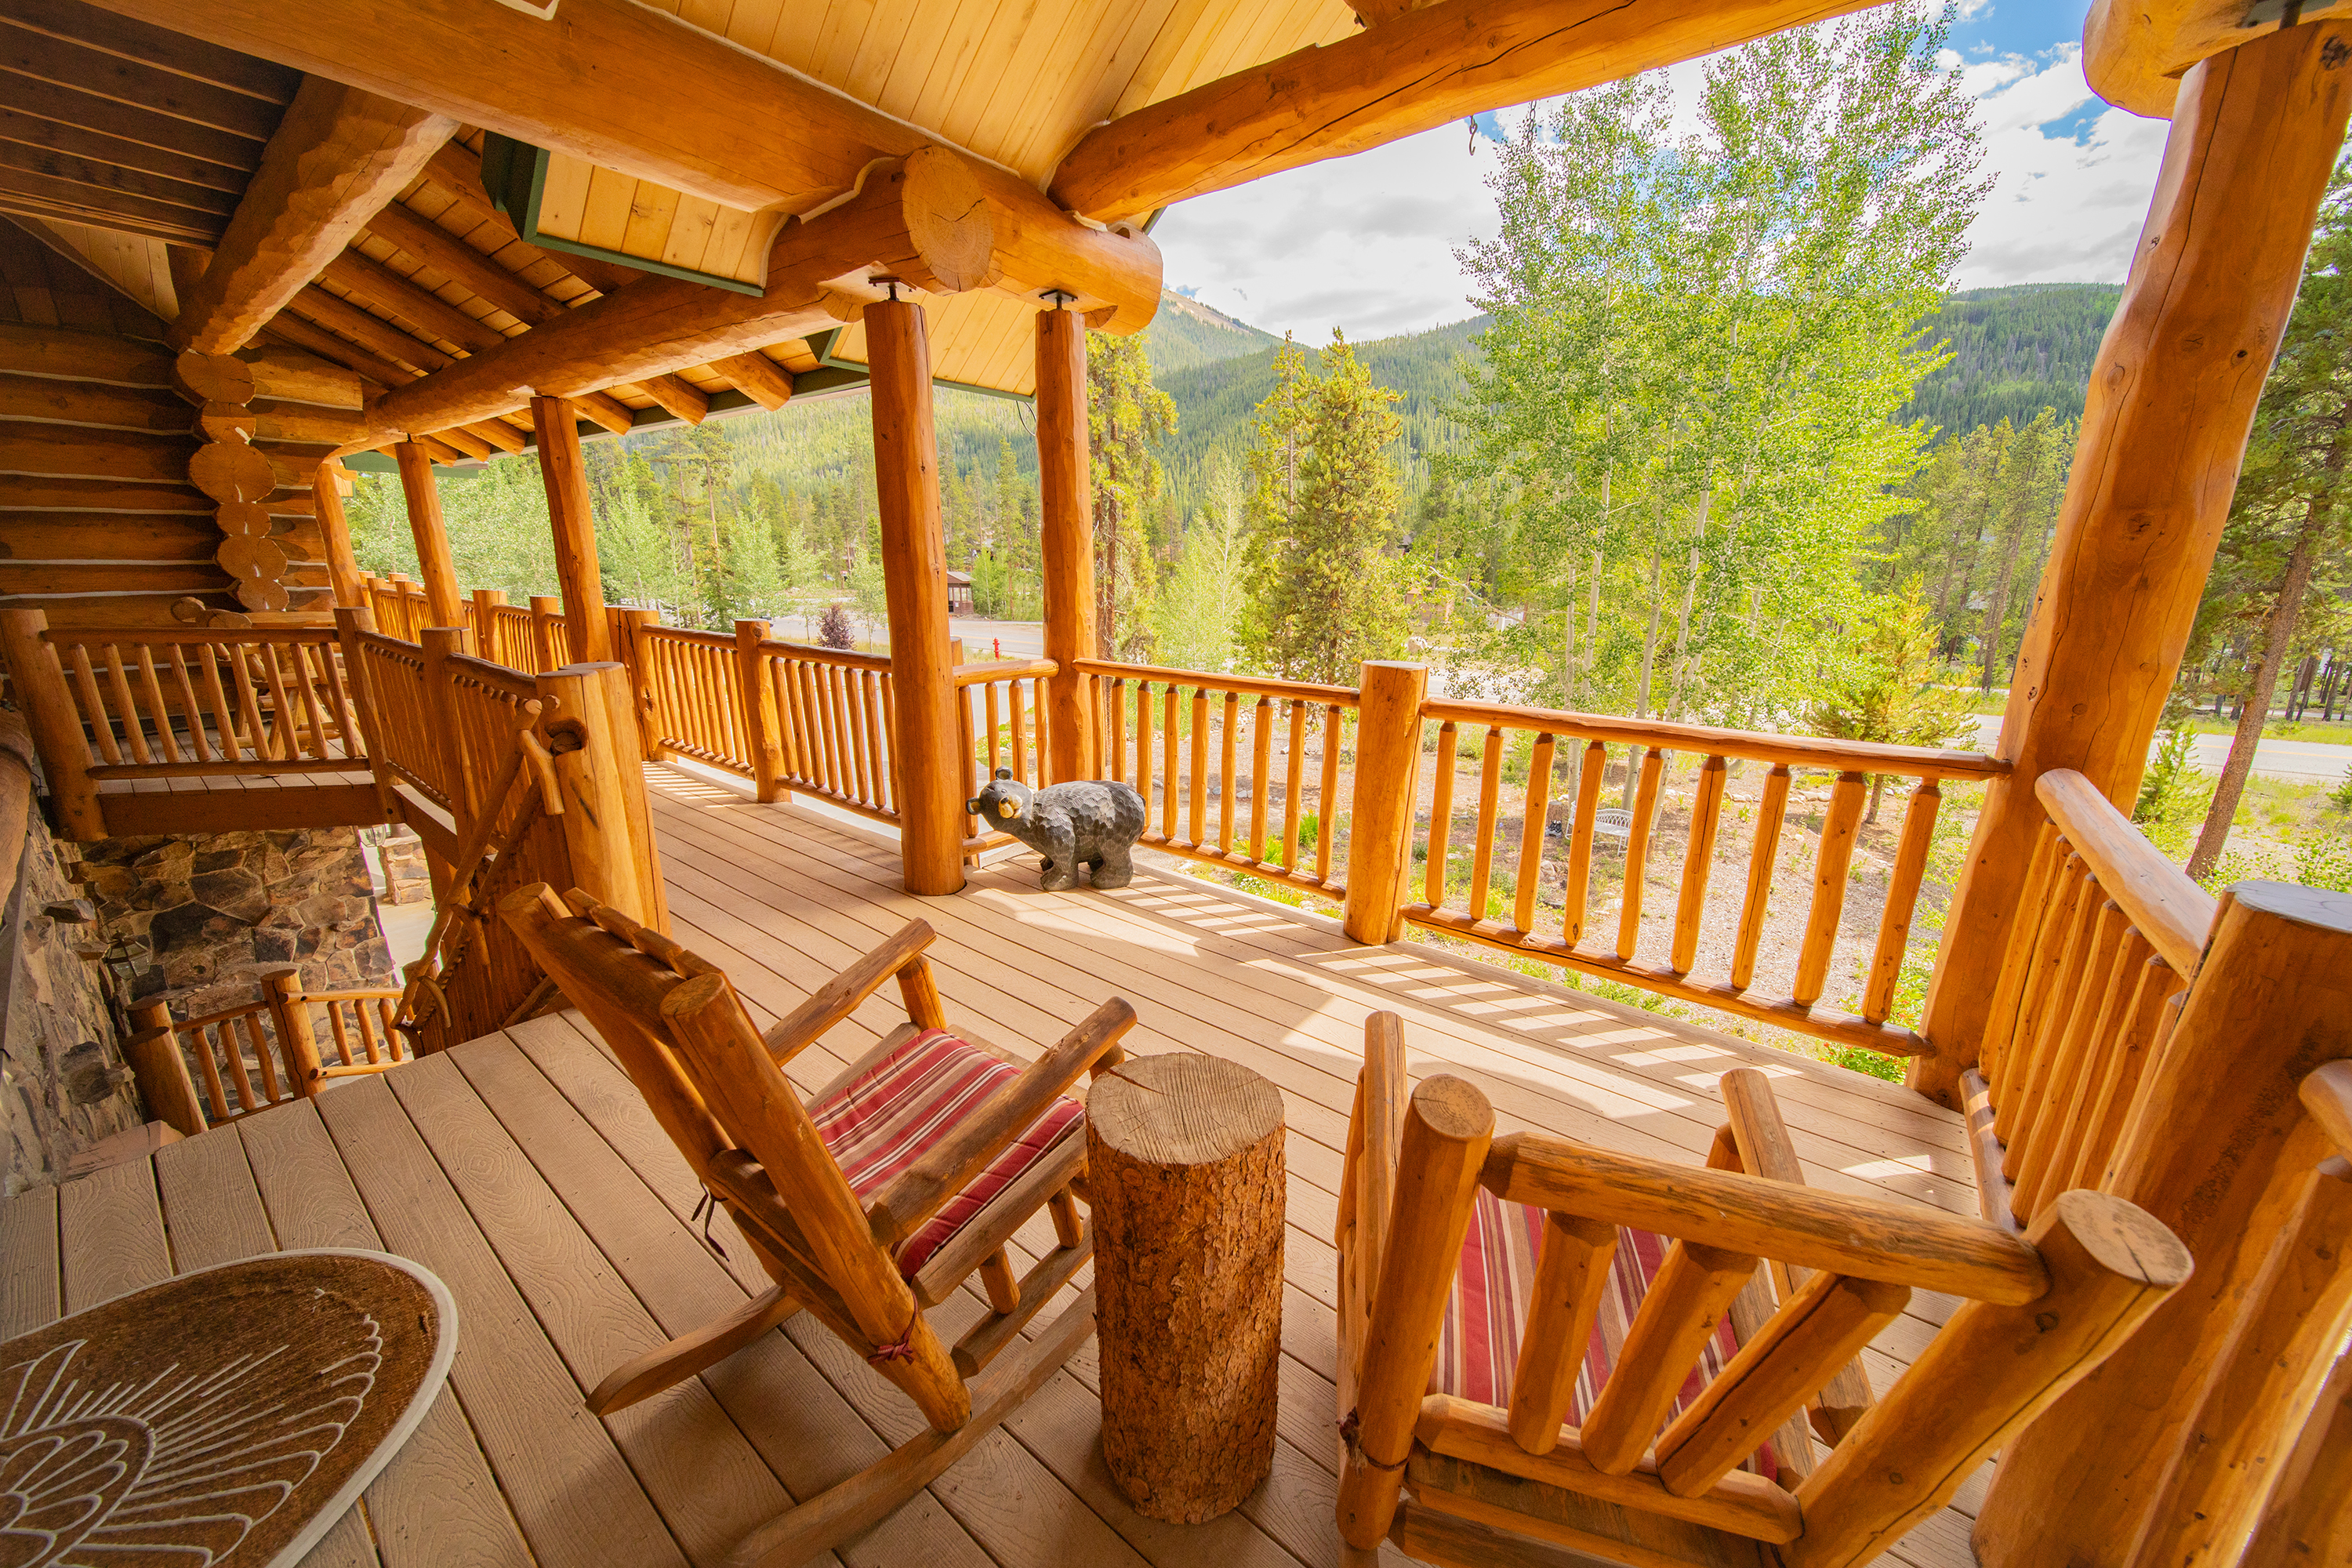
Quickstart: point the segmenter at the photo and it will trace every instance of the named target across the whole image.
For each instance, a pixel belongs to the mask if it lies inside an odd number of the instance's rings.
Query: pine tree
[[[1841,740],[1909,746],[1940,746],[1974,731],[1977,722],[1966,694],[1939,683],[1942,671],[1936,658],[1938,633],[1916,577],[1895,594],[1870,601],[1816,687],[1816,694],[1803,714],[1811,733]],[[1887,775],[1874,775],[1866,822],[1875,822]]]
[[[1175,432],[1174,403],[1154,384],[1143,332],[1123,337],[1091,331],[1087,335],[1088,414],[1098,658],[1148,660],[1150,649],[1150,616],[1155,574],[1148,525],[1150,510],[1160,495],[1165,474],[1153,448]]]
[[[1262,405],[1256,441],[1250,453],[1249,541],[1244,565],[1247,596],[1239,638],[1245,658],[1288,679],[1351,683],[1361,661],[1402,653],[1408,630],[1404,574],[1396,551],[1399,481],[1385,449],[1398,434],[1397,393],[1375,384],[1339,331],[1321,354],[1322,376],[1307,374],[1303,353],[1294,347],[1277,360],[1276,391]]]

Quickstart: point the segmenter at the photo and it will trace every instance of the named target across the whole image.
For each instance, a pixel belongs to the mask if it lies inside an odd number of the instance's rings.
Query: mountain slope
[[[2104,284],[2031,284],[1959,292],[1948,297],[1940,315],[1925,324],[1927,344],[1948,339],[1954,360],[1922,381],[1899,419],[1923,418],[1954,435],[2008,418],[2018,426],[2029,422],[2044,405],[2053,407],[2061,419],[2079,419],[2096,349],[2120,298],[2120,287]]]
[[[1174,372],[1266,349],[1280,342],[1273,335],[1242,322],[1192,299],[1171,292],[1163,292],[1160,310],[1148,331],[1147,353],[1156,378],[1163,382]]]

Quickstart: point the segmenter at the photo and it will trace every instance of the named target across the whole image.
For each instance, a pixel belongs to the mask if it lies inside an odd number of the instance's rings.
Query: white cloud
[[[1336,324],[1359,340],[1417,331],[1471,314],[1454,248],[1496,229],[1495,205],[1482,182],[1494,166],[1493,145],[1457,123],[1367,152],[1196,198],[1170,210],[1156,230],[1170,283],[1252,324],[1319,343]],[[1963,64],[1962,83],[1981,105],[1986,138],[1984,168],[1995,177],[1956,280],[1963,289],[2031,281],[2121,281],[2147,205],[2168,126],[2100,105],[2083,79],[2077,45],[2062,44],[2032,58],[2011,54]],[[1691,117],[1704,63],[1673,67],[1679,132],[1696,129]],[[1511,110],[1502,119],[1514,127],[1525,110]]]
[[[1987,128],[1985,167],[1997,181],[1970,232],[1971,248],[1958,273],[1962,288],[2035,281],[2122,281],[2159,170],[2168,125],[2098,103],[2083,78],[2077,46],[2065,45],[2033,61],[2012,56],[1966,67],[1962,79],[1983,106]]]
[[[1495,205],[1483,182],[1494,166],[1493,145],[1457,123],[1345,158],[1280,174],[1234,189],[1200,196],[1171,209],[1155,229],[1170,282],[1195,287],[1200,300],[1275,333],[1291,331],[1310,346],[1327,341],[1334,324],[1358,339],[1379,338],[1460,320],[1473,313],[1453,250],[1473,235],[1492,236],[1496,226]]]

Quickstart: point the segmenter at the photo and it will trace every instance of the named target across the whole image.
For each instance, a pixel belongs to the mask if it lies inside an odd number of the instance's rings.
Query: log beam
[[[1937,1048],[1909,1068],[1910,1087],[1953,1105],[1960,1073],[1974,1066],[2042,813],[2035,782],[2051,769],[2073,769],[2128,810],[2188,637],[2232,498],[2256,404],[2294,305],[2316,212],[2352,110],[2352,71],[2338,68],[2352,26],[2318,22],[2267,36],[2194,67],[2184,80],[2149,216],[2124,294],[2099,351],[2050,560],[2018,658],[1995,755],[2012,763],[2010,773],[1990,780],[1943,942],[1920,1029]]]
[[[2084,19],[2082,63],[2089,87],[2108,103],[2147,118],[2170,119],[2185,70],[2207,58],[2242,46],[2256,35],[2252,29],[2278,30],[2284,7],[2273,8],[2260,22],[2250,18],[2249,6],[2237,0],[2095,0]]]
[[[793,388],[793,374],[784,366],[755,351],[712,360],[708,367],[726,379],[767,411],[773,412],[790,400]]]
[[[1036,410],[1042,516],[1041,545],[1045,655],[1059,666],[1046,684],[1049,777],[1058,782],[1099,777],[1099,742],[1088,691],[1091,683],[1076,661],[1097,657],[1085,322],[1070,310],[1049,310],[1035,315]]]
[[[457,128],[457,121],[319,76],[306,79],[263,152],[263,158],[201,278],[184,298],[170,339],[175,346],[224,354],[243,346],[343,247],[370,216],[393,201]],[[169,14],[151,19],[175,26]]]
[[[903,872],[908,892],[946,895],[962,889],[963,781],[950,647],[931,381],[924,310],[912,301],[885,300],[866,308],[877,487],[896,704]]]
[[[1063,160],[1048,185],[1055,206],[1097,219],[1138,218],[1182,199],[1382,144],[1487,110],[1590,87],[1706,55],[1791,27],[1865,8],[1872,0],[1440,0],[1326,47],[1311,47],[1130,112],[1087,133]]]
[[[934,148],[870,173],[857,197],[813,221],[786,224],[771,252],[768,289],[756,298],[672,278],[649,278],[388,395],[370,407],[367,446],[391,436],[491,417],[516,407],[531,393],[564,396],[665,374],[840,323],[829,307],[829,281],[875,269],[895,273],[915,287],[961,290],[985,264],[987,235],[975,212],[983,207],[964,159]]]
[[[576,421],[570,404],[559,397],[539,396],[530,403],[538,458],[547,493],[559,583],[564,606],[566,638],[571,663],[603,662],[615,658],[603,593],[590,496]]]
[[[353,302],[385,311],[431,338],[457,344],[473,353],[504,343],[507,335],[360,253],[347,250],[329,260],[320,277],[341,289]]]
[[[633,384],[667,412],[690,425],[698,425],[709,416],[709,400],[700,390],[676,374],[658,374],[640,378]]]

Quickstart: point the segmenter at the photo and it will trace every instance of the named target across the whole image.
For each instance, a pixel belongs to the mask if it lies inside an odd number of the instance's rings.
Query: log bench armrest
[[[924,920],[915,919],[833,977],[762,1036],[762,1044],[780,1067],[850,1015],[879,987],[909,966],[925,963],[923,954],[936,934]]]
[[[877,1242],[887,1249],[896,1247],[964,1188],[1082,1076],[1097,1064],[1137,1022],[1134,1010],[1123,998],[1108,999],[1057,1043],[883,1188],[866,1212]]]

